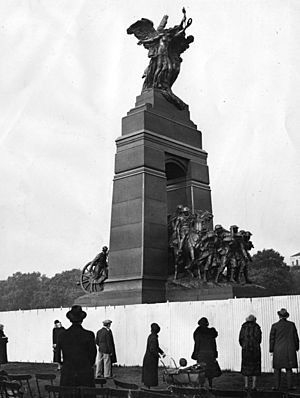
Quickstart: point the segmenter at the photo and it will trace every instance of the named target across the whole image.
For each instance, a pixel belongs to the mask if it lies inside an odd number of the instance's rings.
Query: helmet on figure
[[[234,232],[232,233],[237,233],[239,228],[237,225],[234,225],[230,226],[230,231]]]
[[[183,213],[189,213],[190,211],[189,207],[185,206],[183,209]]]
[[[108,249],[108,247],[107,246],[103,246],[102,249],[102,251],[107,251]]]
[[[219,230],[223,230],[223,229],[222,225],[218,224],[214,226],[216,227],[214,228],[217,232]]]

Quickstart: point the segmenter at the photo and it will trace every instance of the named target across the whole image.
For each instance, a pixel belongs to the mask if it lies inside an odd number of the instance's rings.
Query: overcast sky
[[[121,135],[121,119],[133,106],[142,86],[142,74],[148,63],[147,52],[126,30],[131,24],[142,17],[151,19],[156,27],[165,13],[169,15],[168,27],[180,23],[182,6],[193,21],[187,32],[195,36],[195,41],[183,55],[181,72],[172,89],[190,107],[191,117],[203,134],[203,149],[207,151],[212,193],[214,221],[228,227],[233,223],[252,232],[255,251],[272,247],[287,258],[300,250],[300,53],[299,48],[300,26],[300,2],[279,0],[168,0],[81,0],[11,0],[0,2],[1,19],[0,30],[1,65],[0,82],[0,242],[1,280],[17,271],[26,272],[39,271],[48,276],[73,268],[80,268],[97,254],[103,245],[109,243],[109,233],[115,146],[115,139]]]

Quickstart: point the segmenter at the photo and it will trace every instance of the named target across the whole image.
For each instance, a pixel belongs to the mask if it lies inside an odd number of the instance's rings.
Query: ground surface
[[[1,370],[4,370],[10,374],[31,374],[32,378],[30,381],[31,388],[35,396],[38,396],[36,384],[34,377],[35,373],[52,373],[56,374],[55,384],[59,384],[60,372],[56,370],[57,368],[56,364],[42,363],[19,363],[13,362],[5,365],[1,365]],[[243,389],[243,377],[240,373],[236,372],[223,371],[223,374],[218,378],[214,379],[213,387],[217,389],[232,390],[239,389]],[[114,367],[113,370],[114,377],[119,380],[137,384],[141,387],[143,387],[141,380],[141,367]],[[273,374],[263,374],[258,379],[257,388],[264,390],[271,390],[273,383]],[[158,388],[162,389],[167,388],[167,384],[163,380],[163,368],[159,368],[159,384]],[[297,392],[300,392],[300,374],[294,374],[294,382],[297,387]],[[114,387],[113,380],[109,379],[106,385],[108,387]],[[40,390],[44,391],[43,386]],[[25,394],[24,398],[29,396]]]

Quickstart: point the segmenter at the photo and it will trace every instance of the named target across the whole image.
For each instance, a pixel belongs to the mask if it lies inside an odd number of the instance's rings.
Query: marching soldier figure
[[[177,226],[179,218],[181,217],[183,212],[184,206],[180,204],[176,207],[176,210],[174,214],[169,217],[168,224],[168,233],[169,243],[169,247],[174,247],[174,241],[178,238],[177,233]]]
[[[179,251],[182,251],[183,246],[188,235],[190,231],[191,226],[194,219],[194,218],[189,208],[185,206],[182,211],[182,214],[177,218],[176,229],[179,245],[178,244]]]
[[[209,231],[204,237],[202,241],[203,241],[203,249],[201,259],[199,260],[204,262],[203,277],[203,281],[206,282],[209,274],[212,273],[213,269],[217,266],[217,262],[216,241],[217,237],[214,231]]]
[[[244,265],[243,272],[245,280],[245,282],[250,284],[252,283],[248,276],[248,270],[249,262],[252,262],[252,258],[249,252],[254,246],[251,240],[251,235],[252,235],[250,231],[241,231],[241,233],[243,237],[244,257]]]

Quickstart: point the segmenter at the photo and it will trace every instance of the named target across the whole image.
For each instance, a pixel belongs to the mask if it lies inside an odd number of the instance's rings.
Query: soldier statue
[[[243,263],[243,268],[240,272],[244,275],[245,281],[245,283],[252,283],[248,275],[248,270],[249,262],[252,262],[252,258],[249,252],[254,246],[251,240],[250,240],[252,235],[250,231],[240,231],[241,234],[243,238],[243,258],[244,256]]]
[[[204,235],[201,240],[201,256],[198,261],[200,261],[203,272],[203,282],[207,282],[214,273],[216,269],[217,265],[217,256],[216,243],[217,237],[214,231],[210,230]]]
[[[235,282],[234,277],[235,271],[237,267],[237,262],[235,257],[236,253],[237,244],[235,235],[238,233],[238,226],[234,225],[230,227],[230,231],[223,234],[221,247],[219,249],[219,253],[221,254],[220,261],[220,267],[219,267],[214,281],[218,284],[220,275],[226,270],[227,274],[227,280],[231,282]]]
[[[185,206],[182,211],[182,213],[177,219],[175,226],[178,242],[178,248],[180,252],[181,252],[186,241],[188,237],[188,235],[190,231],[195,217],[187,206]]]
[[[108,277],[108,248],[107,246],[103,246],[101,252],[93,259],[89,265],[88,269],[90,273],[92,273],[95,279],[99,280],[100,283],[105,281]]]

